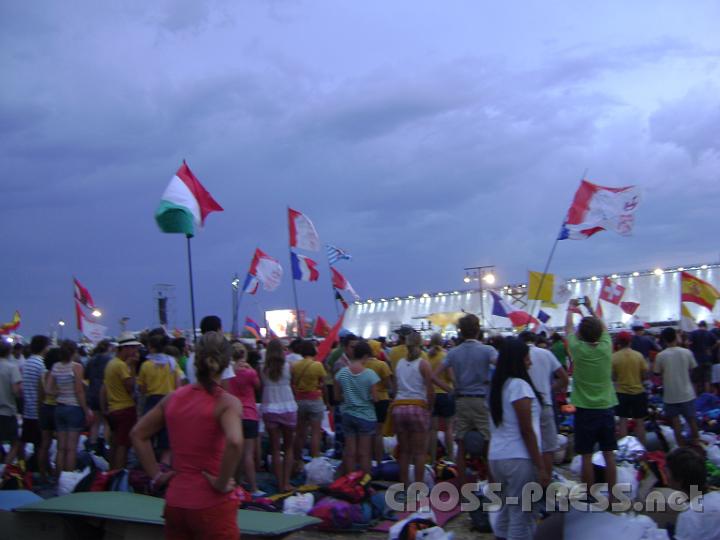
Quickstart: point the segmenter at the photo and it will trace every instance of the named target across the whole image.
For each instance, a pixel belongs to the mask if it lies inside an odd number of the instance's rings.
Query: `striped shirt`
[[[59,362],[52,367],[51,373],[55,380],[58,390],[57,403],[63,405],[78,406],[79,404],[75,390],[75,375],[73,369],[75,362],[69,362],[65,363]]]
[[[27,419],[38,419],[38,389],[42,376],[46,370],[43,359],[40,356],[34,355],[25,361],[23,368],[23,396],[24,400],[23,411],[23,417]]]
[[[345,414],[369,421],[373,422],[377,421],[371,390],[372,386],[380,381],[379,376],[371,369],[367,368],[356,374],[352,373],[348,367],[343,367],[338,373],[336,377],[337,383],[341,385],[343,398],[343,402],[341,406],[341,414]]]

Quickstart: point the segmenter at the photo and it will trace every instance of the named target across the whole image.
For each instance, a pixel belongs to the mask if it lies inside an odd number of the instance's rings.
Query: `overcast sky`
[[[175,324],[190,325],[185,238],[160,233],[152,217],[161,195],[183,158],[226,211],[209,216],[204,230],[193,240],[197,314],[219,313],[230,328],[230,282],[234,272],[245,273],[256,245],[280,260],[289,275],[286,205],[299,209],[313,219],[322,241],[346,248],[354,258],[337,266],[364,298],[461,289],[464,266],[496,264],[499,283],[524,281],[527,269],[541,269],[584,169],[591,181],[610,186],[639,184],[645,189],[632,239],[605,232],[585,242],[561,241],[551,270],[569,276],[718,261],[720,186],[720,4],[714,1],[557,2],[399,1],[198,1],[150,2],[1,2],[0,7],[0,158],[2,162],[0,321],[9,321],[15,308],[23,313],[22,333],[47,332],[57,319],[74,320],[71,277],[75,274],[94,296],[114,334],[120,316],[129,316],[134,330],[153,324],[153,284],[176,285]],[[335,319],[325,259],[320,255],[321,282],[297,285],[301,308]],[[279,290],[257,296],[261,309],[292,307],[292,290],[287,277]],[[259,317],[255,300],[244,301],[240,316]]]

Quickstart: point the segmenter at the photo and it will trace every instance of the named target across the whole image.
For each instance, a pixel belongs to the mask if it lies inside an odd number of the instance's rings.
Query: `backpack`
[[[328,531],[348,529],[352,528],[353,523],[362,523],[364,518],[360,505],[355,505],[343,500],[328,496],[320,500],[310,511],[307,515],[321,519],[318,529]]]
[[[371,476],[360,471],[355,471],[339,478],[332,483],[327,490],[329,494],[340,499],[355,503],[361,502],[370,496],[368,483],[371,481]]]
[[[0,480],[0,490],[32,490],[32,473],[26,470],[25,463],[22,461],[18,461],[17,465],[11,464],[6,465]]]

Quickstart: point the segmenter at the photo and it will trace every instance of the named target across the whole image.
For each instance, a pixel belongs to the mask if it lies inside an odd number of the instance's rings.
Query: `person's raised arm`
[[[517,417],[521,436],[524,442],[531,460],[533,464],[537,467],[540,483],[544,486],[548,485],[550,480],[550,472],[545,470],[544,463],[540,451],[537,438],[532,423],[532,399],[525,397],[512,402],[513,408]]]
[[[592,317],[598,318],[598,319],[601,323],[602,324],[603,332],[607,332],[607,328],[603,319],[598,317],[597,316],[593,307],[592,308],[592,303],[589,297],[585,296],[584,298],[585,302],[585,306]]]
[[[578,307],[578,303],[576,299],[571,299],[568,304],[566,315],[565,330],[566,338],[574,333],[574,324],[573,317]]]

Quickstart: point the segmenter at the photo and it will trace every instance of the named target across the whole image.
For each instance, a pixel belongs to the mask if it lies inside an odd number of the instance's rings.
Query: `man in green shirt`
[[[573,314],[578,313],[580,304],[576,299],[570,300],[566,317],[566,333],[569,351],[574,365],[571,401],[576,408],[574,419],[574,441],[575,453],[582,456],[582,482],[586,483],[589,489],[594,482],[594,474],[592,456],[595,444],[598,444],[606,463],[605,476],[610,494],[616,482],[616,465],[613,451],[617,449],[615,434],[614,408],[618,403],[612,380],[612,344],[610,336],[602,320],[596,317],[588,297],[584,297],[584,304],[591,315],[582,319],[575,331],[573,323]]]

